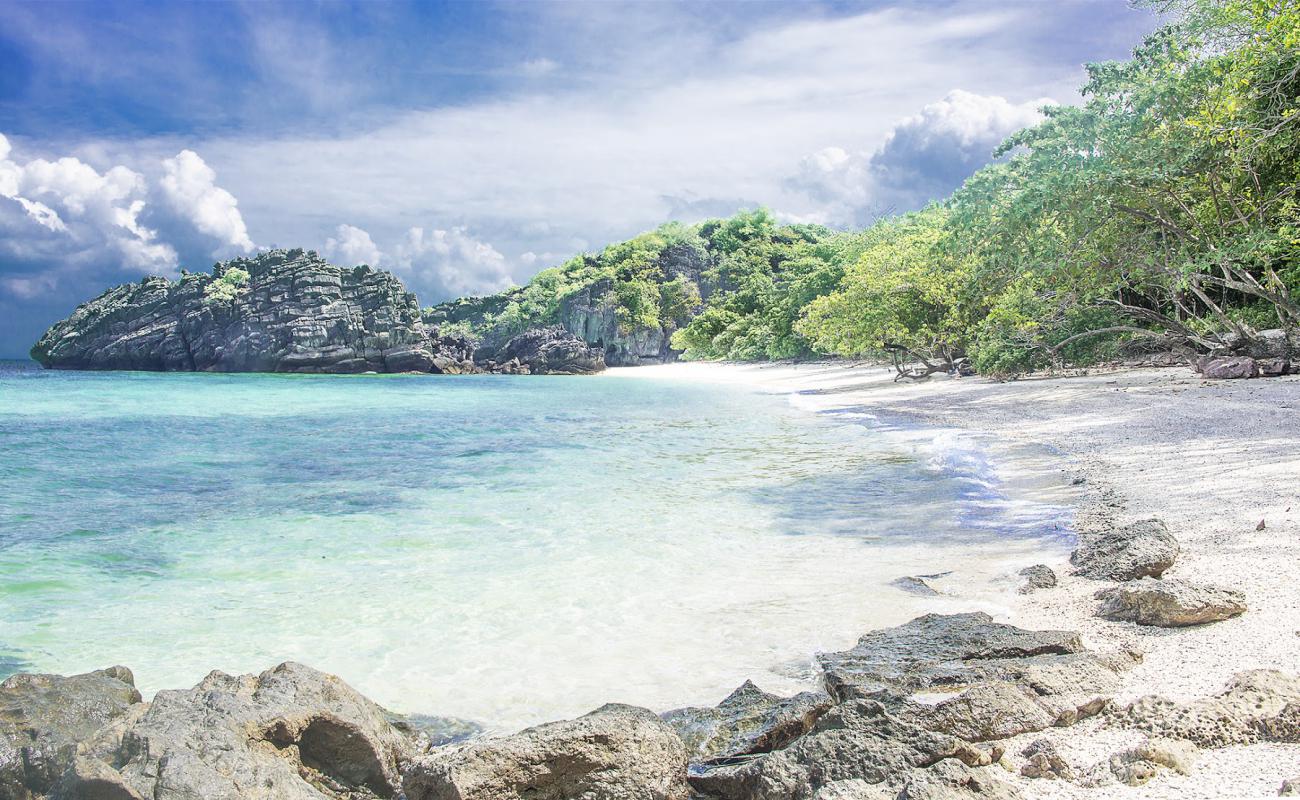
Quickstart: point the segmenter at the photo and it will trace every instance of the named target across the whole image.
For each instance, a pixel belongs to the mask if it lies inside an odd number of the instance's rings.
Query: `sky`
[[[911,2],[206,3],[0,2],[0,357],[21,357],[48,326],[106,288],[141,277],[210,269],[215,261],[278,247],[314,248],[338,265],[368,264],[396,272],[426,305],[456,296],[497,291],[567,259],[673,220],[692,222],[762,205],[785,219],[851,229],[945,196],[985,162],[1007,134],[1034,122],[1045,103],[1078,103],[1084,62],[1123,58],[1159,20],[1121,0],[918,0]]]

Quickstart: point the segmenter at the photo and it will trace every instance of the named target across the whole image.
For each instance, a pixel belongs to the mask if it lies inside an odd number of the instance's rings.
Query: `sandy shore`
[[[1220,584],[1246,592],[1250,611],[1237,619],[1188,629],[1154,629],[1096,619],[1092,594],[1108,584],[1071,576],[1067,561],[1049,564],[1062,580],[1057,588],[1016,598],[1003,620],[1026,627],[1078,629],[1095,650],[1136,649],[1143,653],[1142,663],[1126,674],[1121,703],[1149,693],[1185,700],[1217,693],[1234,673],[1253,667],[1300,671],[1300,392],[1300,377],[1243,381],[1206,382],[1186,368],[1098,371],[1084,376],[1034,379],[1001,384],[979,379],[936,379],[918,384],[896,384],[884,367],[823,364],[758,366],[683,364],[610,371],[630,377],[746,383],[768,391],[794,394],[798,403],[816,411],[856,410],[968,431],[984,442],[1005,475],[1037,479],[1038,489],[1075,506],[1076,529],[1096,528],[1154,516],[1162,518],[1181,542],[1182,554],[1168,576]],[[1218,798],[1275,796],[1283,779],[1300,777],[1300,745],[1255,745],[1202,752],[1189,776],[1165,772],[1146,786],[1087,789],[1065,782],[1014,778],[1028,797]],[[1093,720],[1046,733],[1070,763],[1085,768],[1142,739],[1142,735]],[[1015,754],[1039,733],[1008,741],[1008,753]]]

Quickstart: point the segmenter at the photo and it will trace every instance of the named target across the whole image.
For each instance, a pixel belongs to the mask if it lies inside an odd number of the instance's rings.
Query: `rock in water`
[[[908,593],[920,596],[938,596],[942,594],[923,578],[919,576],[903,576],[890,581],[890,585]]]
[[[133,706],[131,715],[104,729],[83,745],[77,762],[62,778],[52,798],[148,798],[155,800],[262,797],[280,800],[320,800],[328,798],[396,797],[400,791],[398,763],[411,757],[411,743],[388,723],[385,711],[335,677],[292,662],[256,675],[233,676],[214,671],[192,690],[160,691],[150,704]]]
[[[605,368],[604,358],[601,352],[559,326],[551,326],[527,331],[512,338],[489,358],[496,364],[514,364],[526,366],[529,374],[589,374],[601,371]]]
[[[483,740],[434,752],[415,761],[405,777],[403,787],[407,800],[687,800],[687,750],[675,731],[649,710],[613,703],[577,719],[544,724],[505,738]]]
[[[1128,581],[1146,576],[1157,577],[1172,566],[1179,552],[1179,544],[1161,520],[1149,519],[1130,524],[1102,534],[1091,536],[1084,540],[1071,556],[1071,563],[1075,565],[1077,574],[1090,578],[1102,580]]]
[[[830,696],[820,692],[803,692],[787,699],[763,692],[748,680],[717,706],[710,708],[684,708],[664,713],[662,717],[681,737],[688,747],[691,762],[708,762],[779,749],[808,731],[816,720],[832,706]]]
[[[471,359],[472,343],[463,337],[440,334],[423,323],[416,299],[393,274],[364,267],[346,269],[331,265],[309,250],[276,250],[216,265],[213,274],[185,274],[178,282],[157,276],[119,286],[78,307],[69,318],[52,326],[31,350],[32,357],[46,367],[69,369],[116,369],[170,371],[358,373],[363,372],[439,372],[434,359],[443,358],[458,365]],[[247,273],[246,282],[224,283],[222,276]]]
[[[124,667],[117,667],[69,677],[43,674],[15,674],[0,683],[0,797],[21,800],[46,795],[73,761],[77,744],[88,739],[103,726],[126,715],[129,707],[142,701],[140,694],[135,688],[131,671]]]
[[[1195,584],[1176,579],[1159,580],[1143,578],[1125,584],[1098,592],[1096,597],[1102,601],[1096,616],[1116,621],[1131,621],[1140,625],[1162,627],[1183,627],[1220,621],[1239,615],[1247,610],[1244,595],[1237,591],[1214,586]]]

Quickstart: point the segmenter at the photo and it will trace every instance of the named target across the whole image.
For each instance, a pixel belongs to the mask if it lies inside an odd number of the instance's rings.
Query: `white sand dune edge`
[[[1095,619],[1093,592],[1109,584],[1070,576],[1067,562],[1049,564],[1062,579],[1059,587],[1017,599],[1005,620],[1025,627],[1075,629],[1096,649],[1136,648],[1144,654],[1143,662],[1126,675],[1119,702],[1154,693],[1180,700],[1217,693],[1235,672],[1255,668],[1300,670],[1300,377],[1209,383],[1185,368],[1096,371],[1084,376],[1034,379],[1000,384],[975,378],[895,384],[889,369],[830,362],[795,365],[678,364],[609,371],[610,376],[752,384],[768,391],[798,394],[799,403],[813,410],[859,409],[909,416],[922,423],[962,429],[987,436],[996,457],[1017,458],[1010,444],[1046,445],[1062,453],[1055,465],[1025,464],[1025,469],[1051,472],[1047,479],[1071,484],[1083,478],[1076,500],[1078,525],[1102,525],[1155,516],[1163,518],[1182,544],[1182,554],[1167,576],[1225,585],[1245,592],[1250,611],[1234,620],[1188,629],[1153,629]],[[1274,797],[1283,779],[1300,777],[1300,745],[1256,745],[1202,751],[1189,776],[1164,771],[1147,786],[1087,789],[1067,782],[1013,778],[1029,798],[1185,798]],[[1037,738],[1051,738],[1068,762],[1083,769],[1144,738],[1139,733],[1106,728],[1096,720],[1008,741],[1008,754]]]

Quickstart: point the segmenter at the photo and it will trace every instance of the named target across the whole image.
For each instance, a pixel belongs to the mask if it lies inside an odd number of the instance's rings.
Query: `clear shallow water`
[[[1004,497],[994,471],[966,442],[921,431],[888,432],[866,423],[799,411],[788,399],[737,387],[643,379],[479,376],[307,376],[49,372],[0,361],[0,673],[17,669],[70,672],[123,663],[133,668],[143,691],[192,685],[211,669],[252,672],[292,658],[338,674],[395,710],[470,717],[505,728],[581,713],[614,699],[659,708],[718,700],[747,677],[772,690],[798,689],[813,651],[847,647],[861,632],[927,611],[998,606],[1007,572],[1063,549],[1062,509]],[[900,575],[946,571],[959,598],[916,598],[886,584]]]

